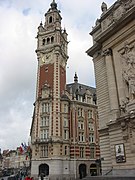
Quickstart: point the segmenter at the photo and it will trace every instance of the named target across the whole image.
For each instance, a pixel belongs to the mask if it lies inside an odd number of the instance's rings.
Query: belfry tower
[[[99,158],[100,154],[98,140],[98,133],[97,129],[98,125],[98,121],[96,99],[96,89],[79,83],[77,74],[75,72],[74,82],[66,85],[66,66],[68,58],[67,52],[68,46],[66,29],[62,30],[61,23],[62,19],[55,0],[53,0],[48,11],[45,15],[45,21],[44,26],[41,22],[38,28],[37,39],[37,49],[36,49],[38,64],[37,76],[36,97],[34,105],[34,110],[30,133],[31,137],[32,154],[31,163],[31,174],[35,179],[42,176],[50,180],[68,180],[86,177],[86,175],[95,174],[100,174],[100,166],[95,164],[95,160]]]
[[[62,170],[64,162],[63,155],[62,151],[65,146],[63,139],[62,125],[61,116],[61,97],[65,89],[66,83],[66,65],[68,57],[67,52],[67,47],[68,43],[66,29],[62,30],[61,23],[62,18],[56,4],[55,0],[51,3],[49,9],[45,15],[45,22],[43,26],[42,21],[38,27],[37,40],[37,49],[36,49],[38,64],[37,80],[36,95],[36,100],[34,104],[34,112],[32,124],[31,128],[32,154],[31,173],[33,177],[43,174],[48,177],[54,179],[58,176],[58,177],[63,174]],[[68,142],[66,142],[66,148],[68,148]]]

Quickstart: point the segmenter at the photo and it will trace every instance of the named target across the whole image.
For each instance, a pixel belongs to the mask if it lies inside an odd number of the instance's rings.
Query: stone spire
[[[52,9],[57,9],[57,2],[56,4],[55,0],[53,0],[53,1],[50,5]]]

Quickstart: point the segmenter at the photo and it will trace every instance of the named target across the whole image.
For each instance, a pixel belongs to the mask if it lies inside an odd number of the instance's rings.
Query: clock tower
[[[45,15],[45,24],[41,22],[38,28],[37,39],[37,46],[36,50],[38,65],[37,75],[36,98],[34,105],[34,110],[30,132],[31,138],[32,157],[31,158],[31,176],[35,179],[41,178],[52,180],[72,180],[85,177],[91,173],[99,174],[101,168],[95,164],[96,160],[100,156],[98,140],[98,133],[97,129],[98,125],[98,120],[96,100],[96,89],[79,83],[77,74],[75,72],[74,82],[66,85],[66,66],[68,58],[67,50],[68,48],[67,34],[65,29],[62,29],[61,24],[62,16],[61,18],[60,12],[57,7],[57,3],[53,0],[48,11]]]
[[[63,152],[65,147],[69,149],[69,143],[67,140],[64,145],[63,139],[62,122],[61,108],[62,110],[61,99],[63,93],[64,93],[66,85],[66,66],[68,58],[67,51],[68,42],[67,39],[67,34],[65,29],[62,29],[61,24],[62,16],[61,18],[60,12],[57,8],[57,4],[54,0],[51,4],[49,9],[45,15],[45,23],[43,24],[41,22],[38,28],[37,39],[37,47],[36,51],[38,63],[37,77],[36,96],[36,100],[34,104],[34,110],[33,119],[31,127],[32,156],[31,167],[31,175],[34,177],[40,176],[42,175],[53,179],[58,178],[63,175],[63,168],[64,164],[68,166],[68,161],[65,159],[69,157],[67,152],[67,156],[63,158]],[[70,168],[66,167],[66,173],[69,174],[68,169]],[[69,132],[68,127],[66,133],[68,137]],[[68,111],[67,114],[68,117]]]

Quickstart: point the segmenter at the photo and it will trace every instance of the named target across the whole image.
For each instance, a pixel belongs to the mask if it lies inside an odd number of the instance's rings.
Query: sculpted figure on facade
[[[127,105],[129,101],[127,100],[129,99],[122,99],[120,103],[120,115],[123,115],[128,112],[128,106]]]
[[[133,118],[129,117],[131,118],[128,118],[121,122],[121,127],[123,135],[123,139],[125,140],[126,143],[128,141],[130,146],[131,152],[134,153],[135,153],[135,117]]]
[[[127,98],[131,101],[135,99],[135,47],[134,45],[130,46],[127,42],[125,42],[123,51],[121,53],[122,63],[123,69],[121,70],[123,70],[122,74],[125,84],[126,87],[124,88],[128,89]]]
[[[107,5],[104,1],[101,6],[101,9],[104,14],[107,10]]]

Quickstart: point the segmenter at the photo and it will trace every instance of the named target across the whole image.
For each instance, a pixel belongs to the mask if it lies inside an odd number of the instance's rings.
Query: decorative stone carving
[[[104,56],[111,56],[112,55],[112,51],[109,47],[108,49],[104,50],[102,54]]]
[[[124,99],[126,100],[122,99],[120,103],[120,112],[121,116],[128,112],[128,106],[127,105],[129,101],[127,100],[129,99]]]
[[[133,0],[117,0],[113,7],[116,10],[111,10],[107,18],[104,19],[102,23],[102,30],[104,30],[112,25],[120,19],[126,12],[126,11],[130,10],[134,5],[135,7],[135,1]],[[103,2],[101,7],[103,14],[107,11],[107,5],[104,3]]]
[[[129,45],[127,44],[129,43],[125,42],[123,50],[121,53],[122,63],[123,68],[121,69],[123,70],[122,74],[125,84],[125,85],[128,90],[127,98],[131,101],[135,99],[135,46],[133,45]]]
[[[107,5],[104,1],[101,6],[101,9],[104,14],[107,10]]]
[[[132,153],[135,153],[135,112],[133,112],[135,111],[131,112],[129,116],[127,118],[123,119],[122,119],[121,123],[121,127],[123,134],[123,138],[127,143],[127,140],[130,144],[130,148]]]
[[[125,10],[126,11],[133,7],[135,5],[135,1],[133,0],[120,0],[120,2],[123,6]]]
[[[50,98],[51,97],[51,93],[50,88],[48,84],[44,84],[44,86],[42,88],[42,98]]]

